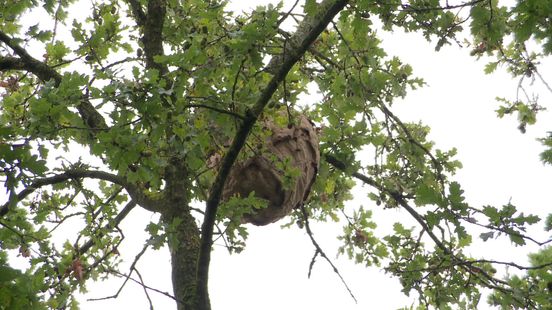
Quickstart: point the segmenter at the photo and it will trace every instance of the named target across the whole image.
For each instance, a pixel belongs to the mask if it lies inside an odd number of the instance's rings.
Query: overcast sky
[[[498,119],[494,111],[498,106],[495,96],[515,97],[517,83],[499,68],[497,74],[483,75],[484,62],[476,62],[469,54],[469,49],[461,50],[455,46],[444,47],[439,53],[419,35],[395,33],[382,35],[387,53],[413,65],[415,74],[425,79],[429,86],[410,92],[406,98],[397,102],[392,109],[405,121],[421,121],[432,128],[431,139],[442,149],[457,147],[459,151],[458,159],[465,165],[455,178],[465,189],[468,202],[474,206],[489,204],[501,205],[511,201],[527,213],[547,214],[550,210],[550,185],[552,181],[552,169],[541,164],[537,158],[542,146],[534,139],[544,136],[547,130],[551,130],[551,113],[540,113],[537,125],[528,127],[527,134],[520,134],[515,118]],[[250,227],[247,249],[241,254],[229,256],[224,248],[216,248],[211,263],[210,291],[213,309],[393,309],[411,304],[414,300],[401,294],[399,284],[375,267],[367,268],[353,264],[343,257],[333,260],[359,301],[356,305],[328,264],[319,259],[314,267],[311,279],[307,279],[308,269],[314,250],[306,234],[297,228],[281,229],[278,223],[263,227]],[[170,272],[170,261],[167,248],[159,251],[148,250],[138,266],[147,285],[171,293]],[[128,284],[118,299],[90,302],[81,302],[82,309],[148,309],[147,299],[138,285]],[[140,229],[156,216],[137,208],[121,225],[134,231],[127,234],[121,253],[131,258],[138,252],[146,236]],[[494,258],[525,262],[526,249],[513,248],[508,242],[493,241],[485,243],[478,242],[469,250],[475,255],[490,255]],[[349,206],[363,206],[372,211],[382,231],[387,232],[394,221],[405,215],[396,210],[382,211],[366,198],[365,189],[359,188]],[[335,239],[341,232],[341,226],[332,224],[313,225],[314,235],[330,257],[334,257],[339,244]],[[89,284],[90,293],[85,298],[106,296],[115,293],[121,279],[106,283]],[[156,309],[176,309],[173,301],[159,294],[151,293]],[[548,107],[552,97],[542,86],[539,90],[541,103]],[[544,64],[539,70],[552,82],[552,65]],[[485,310],[486,304],[483,300],[480,308]],[[535,232],[543,231],[540,223]]]

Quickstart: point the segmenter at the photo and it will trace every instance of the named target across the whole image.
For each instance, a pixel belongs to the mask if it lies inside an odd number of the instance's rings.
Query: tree
[[[461,185],[450,178],[461,165],[454,158],[456,150],[438,150],[427,138],[430,129],[420,124],[403,122],[392,112],[393,99],[405,96],[408,90],[423,86],[423,80],[412,76],[412,68],[381,49],[377,31],[399,29],[421,33],[439,49],[447,43],[467,47],[474,57],[487,59],[486,73],[502,66],[518,79],[522,91],[530,78],[544,82],[538,70],[539,61],[551,53],[549,16],[552,10],[547,0],[530,0],[507,6],[491,0],[452,3],[432,0],[402,2],[329,0],[297,2],[284,11],[282,4],[259,7],[250,13],[238,15],[225,11],[225,1],[130,0],[92,1],[89,17],[76,19],[75,1],[8,0],[1,3],[0,60],[2,99],[0,119],[0,158],[1,172],[8,197],[0,209],[0,301],[10,309],[78,307],[73,292],[86,287],[86,281],[111,276],[131,276],[118,268],[118,247],[125,237],[118,226],[136,206],[161,215],[160,220],[145,227],[151,236],[134,262],[148,249],[168,245],[171,254],[173,294],[178,309],[210,309],[208,286],[210,255],[215,234],[232,253],[244,248],[248,229],[243,219],[271,207],[259,194],[225,195],[225,183],[237,166],[251,156],[266,156],[281,172],[283,190],[293,189],[301,173],[290,161],[271,158],[266,143],[277,126],[292,128],[306,116],[319,127],[319,151],[321,158],[308,198],[289,213],[286,222],[306,229],[318,254],[332,264],[311,234],[311,221],[342,220],[344,227],[340,252],[360,263],[379,266],[400,279],[404,293],[417,292],[421,308],[477,307],[484,288],[493,290],[489,302],[507,308],[550,308],[550,249],[525,233],[527,225],[538,223],[539,217],[520,213],[514,205],[476,207],[466,203]],[[470,257],[463,252],[472,243],[471,225],[484,229],[481,239],[507,236],[516,246],[531,242],[544,247],[531,258],[532,266]],[[372,187],[369,197],[379,208],[400,209],[414,219],[419,226],[410,228],[397,221],[392,234],[378,239],[369,209],[347,210],[344,203],[356,181]],[[520,132],[535,122],[537,113],[543,109],[534,98],[521,96],[512,100],[503,99],[497,115],[518,114]],[[81,225],[78,234],[60,245],[55,233],[69,223]],[[527,275],[502,279],[496,271],[503,265],[528,271]],[[8,265],[8,256],[16,252],[31,263],[26,271]],[[307,105],[300,99],[313,86],[323,98]],[[543,162],[550,164],[551,137],[541,139],[548,148],[541,155]],[[25,17],[39,13],[49,18],[27,26]],[[86,156],[74,161],[65,157],[77,151]],[[370,160],[358,157],[359,151],[370,153]]]

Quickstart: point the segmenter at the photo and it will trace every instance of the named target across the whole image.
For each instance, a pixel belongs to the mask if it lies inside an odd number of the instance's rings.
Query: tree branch
[[[131,9],[132,13],[133,14],[137,24],[140,28],[144,26],[146,17],[141,5],[139,1],[137,0],[129,0],[127,1]]]
[[[380,191],[388,194],[404,209],[418,222],[423,229],[435,243],[440,250],[441,250],[453,260],[457,262],[460,267],[473,276],[479,279],[485,287],[498,290],[502,292],[512,293],[512,290],[506,287],[507,283],[493,277],[479,267],[471,265],[467,266],[465,261],[457,257],[449,247],[442,242],[430,229],[422,215],[421,215],[408,204],[407,200],[398,193],[385,188],[369,177],[357,172],[350,173],[350,175],[367,184],[372,186]],[[338,169],[347,173],[347,165],[336,158],[326,153],[324,156],[327,162]]]
[[[110,231],[115,227],[117,227],[136,205],[136,202],[133,200],[129,201],[111,222],[104,226],[104,228],[100,231],[106,232]],[[93,238],[89,239],[85,244],[78,248],[77,255],[81,255],[86,252],[95,244],[94,240],[103,237],[106,233],[101,233]]]
[[[316,250],[315,254],[311,261],[309,269],[309,278],[317,255],[318,254],[328,262],[343,284],[354,301],[357,303],[357,300],[346,282],[337,268],[333,263],[327,256],[318,243],[315,239],[312,231],[310,225],[308,218],[308,214],[304,206],[302,204],[300,207],[301,210],[306,231],[312,243]]]
[[[427,224],[422,216],[411,207],[408,203],[399,193],[386,189],[371,178],[358,172],[354,172],[350,175],[361,181],[377,189],[382,192],[386,192],[404,209],[419,223],[423,230],[427,232],[430,237],[435,243],[445,254],[449,255],[453,255],[452,251],[433,233]],[[346,164],[340,161],[336,158],[328,154],[324,155],[326,161],[333,166],[340,170],[346,172],[347,167]]]
[[[97,298],[90,298],[86,300],[88,301],[96,301],[110,299],[116,299],[126,285],[133,272],[136,270],[136,265],[148,248],[150,246],[148,242],[146,242],[142,249],[135,257],[129,269],[129,274],[125,275],[125,279],[115,294],[109,296]]]
[[[202,108],[207,109],[223,114],[229,115],[238,119],[244,119],[244,116],[241,115],[237,113],[219,108],[207,105],[199,104],[187,104],[186,107],[189,108]]]
[[[0,30],[0,42],[2,42],[12,49],[20,58],[14,58],[8,60],[8,64],[16,65],[21,67],[20,70],[25,70],[32,73],[44,82],[53,80],[56,87],[60,85],[63,77],[56,71],[45,63],[38,60],[33,57],[22,47],[15,42],[15,40],[4,33]],[[85,124],[86,124],[91,128],[106,128],[107,126],[103,117],[92,105],[83,94],[81,101],[77,106],[79,113]],[[13,67],[11,68],[4,68],[7,69],[18,69]]]
[[[198,262],[197,283],[198,309],[210,309],[208,290],[208,275],[213,232],[217,211],[226,179],[240,151],[244,145],[247,137],[264,108],[282,81],[290,70],[304,54],[320,34],[332,20],[347,4],[348,0],[326,0],[318,5],[318,13],[305,18],[289,41],[284,50],[283,55],[274,57],[267,66],[267,71],[273,73],[273,77],[264,89],[253,107],[247,111],[245,118],[237,132],[227,153],[224,157],[206,203],[206,209],[201,231],[201,242]]]
[[[8,57],[0,56],[0,71],[13,70],[21,70],[25,69],[25,65],[21,59],[14,57]]]
[[[154,57],[159,55],[163,55],[163,36],[162,32],[166,13],[166,0],[151,0],[147,2],[147,10],[145,15],[140,4],[135,0],[128,0],[138,25],[142,30],[143,35],[141,39],[143,45],[147,68],[153,68],[159,70],[160,76],[162,76],[167,72],[167,67],[155,62]]]
[[[453,5],[448,4],[443,6],[425,7],[415,7],[408,4],[399,3],[402,9],[401,11],[421,13],[425,12],[436,11],[441,11],[450,10],[467,7],[469,6],[473,6],[479,3],[481,3],[488,0],[473,0],[475,1],[471,1]],[[395,5],[395,3],[391,4],[389,5]]]
[[[90,178],[108,181],[122,186],[136,202],[145,209],[154,212],[160,212],[161,208],[161,204],[145,196],[137,186],[128,182],[123,177],[102,171],[92,170],[88,170],[80,168],[77,168],[68,170],[63,173],[49,177],[42,178],[34,180],[31,184],[17,194],[12,194],[9,199],[0,209],[0,216],[4,216],[9,212],[10,207],[14,206],[19,202],[38,189],[44,186],[56,184],[64,182],[70,179]]]
[[[61,80],[61,76],[54,70],[48,66],[44,63],[34,58],[12,38],[7,35],[4,32],[0,31],[0,41],[7,45],[9,47],[19,56],[21,60],[25,65],[25,69],[33,73],[38,76],[42,81],[47,81],[54,79],[58,85]]]
[[[122,273],[115,269],[111,269],[110,272],[118,276],[123,277],[128,277],[130,281],[131,281],[141,286],[146,289],[160,294],[179,302],[174,296],[167,292],[162,291],[146,285],[135,279],[126,274]],[[109,297],[90,299],[88,299],[89,301],[100,300],[111,298],[114,298],[107,296]]]

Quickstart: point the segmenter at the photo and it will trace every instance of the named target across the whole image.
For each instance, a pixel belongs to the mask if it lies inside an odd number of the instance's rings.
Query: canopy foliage
[[[125,236],[117,227],[136,206],[161,214],[160,220],[143,227],[152,235],[143,249],[169,246],[172,254],[174,298],[179,309],[209,309],[208,270],[214,234],[221,238],[230,252],[240,252],[246,244],[247,226],[239,218],[267,204],[253,196],[220,200],[225,182],[235,161],[266,151],[262,144],[268,133],[262,121],[270,120],[282,125],[294,124],[302,113],[319,127],[321,161],[317,179],[306,202],[283,220],[309,230],[309,221],[342,221],[344,230],[339,251],[359,263],[378,266],[399,279],[405,293],[417,293],[420,308],[477,308],[484,288],[493,290],[488,302],[502,308],[551,308],[551,249],[524,234],[527,226],[541,221],[538,217],[521,212],[514,205],[474,207],[466,202],[461,185],[451,177],[462,165],[455,159],[456,149],[440,150],[427,138],[430,128],[422,124],[403,122],[393,112],[393,102],[425,83],[413,74],[413,68],[380,47],[382,31],[420,32],[439,49],[450,44],[465,48],[475,59],[486,58],[486,73],[507,69],[523,89],[525,81],[538,80],[545,84],[537,65],[552,52],[552,0],[526,0],[508,4],[494,0],[451,1],[427,0],[395,1],[310,0],[256,7],[253,11],[239,14],[226,10],[226,1],[172,0],[109,0],[85,1],[63,0],[2,0],[0,6],[0,172],[6,195],[0,207],[0,299],[1,309],[78,308],[73,292],[86,289],[86,282],[112,276],[120,276],[118,248]],[[485,240],[504,235],[515,245],[537,243],[544,248],[531,256],[532,266],[469,257],[465,251],[475,237],[469,230],[473,225],[486,230],[479,236]],[[370,210],[345,208],[354,184],[370,185],[370,208],[400,209],[417,221],[417,228],[396,222],[393,234],[378,239]],[[544,108],[531,96],[500,100],[498,116],[517,115],[521,132],[536,122],[537,113]],[[496,269],[506,265],[528,271],[526,275],[502,278]],[[542,162],[552,163],[552,137],[543,137]],[[19,255],[30,262],[26,271],[11,267],[9,256]],[[285,162],[280,168],[291,184],[297,172]],[[56,234],[66,226],[78,227],[78,234],[70,236]],[[307,97],[309,91],[320,96]]]

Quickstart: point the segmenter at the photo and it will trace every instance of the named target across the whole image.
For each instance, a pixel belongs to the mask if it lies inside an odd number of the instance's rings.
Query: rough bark
[[[185,164],[175,158],[171,165],[166,169],[165,176],[167,182],[162,206],[158,207],[162,214],[162,220],[167,229],[168,237],[168,244],[171,256],[173,293],[177,301],[177,310],[184,310],[197,309],[197,300],[196,279],[200,242],[200,231],[190,211],[188,190],[190,186],[187,176]],[[168,71],[167,67],[155,62],[155,57],[163,54],[163,28],[166,16],[167,6],[167,0],[151,0],[144,4],[136,0],[127,0],[137,24],[140,28],[142,33],[141,42],[143,46],[145,56],[146,68],[159,70],[161,78],[165,79],[168,88],[172,83],[165,75]],[[167,129],[167,137],[173,135],[172,130]],[[163,97],[164,105],[168,107],[167,98]],[[173,97],[172,102],[177,100]]]
[[[166,169],[166,187],[162,218],[168,233],[168,244],[171,256],[173,290],[178,306],[178,310],[184,310],[197,309],[197,298],[196,281],[198,256],[200,244],[200,233],[195,219],[192,215],[189,206],[190,199],[187,191],[190,187],[185,165],[181,162],[175,161]]]
[[[163,221],[167,227],[170,227],[168,244],[171,256],[172,274],[173,292],[177,302],[177,310],[184,310],[197,309],[196,286],[197,261],[200,241],[199,236],[199,230],[193,217],[187,209],[183,207],[173,206],[175,211],[163,216]],[[181,213],[176,210],[183,211]]]

